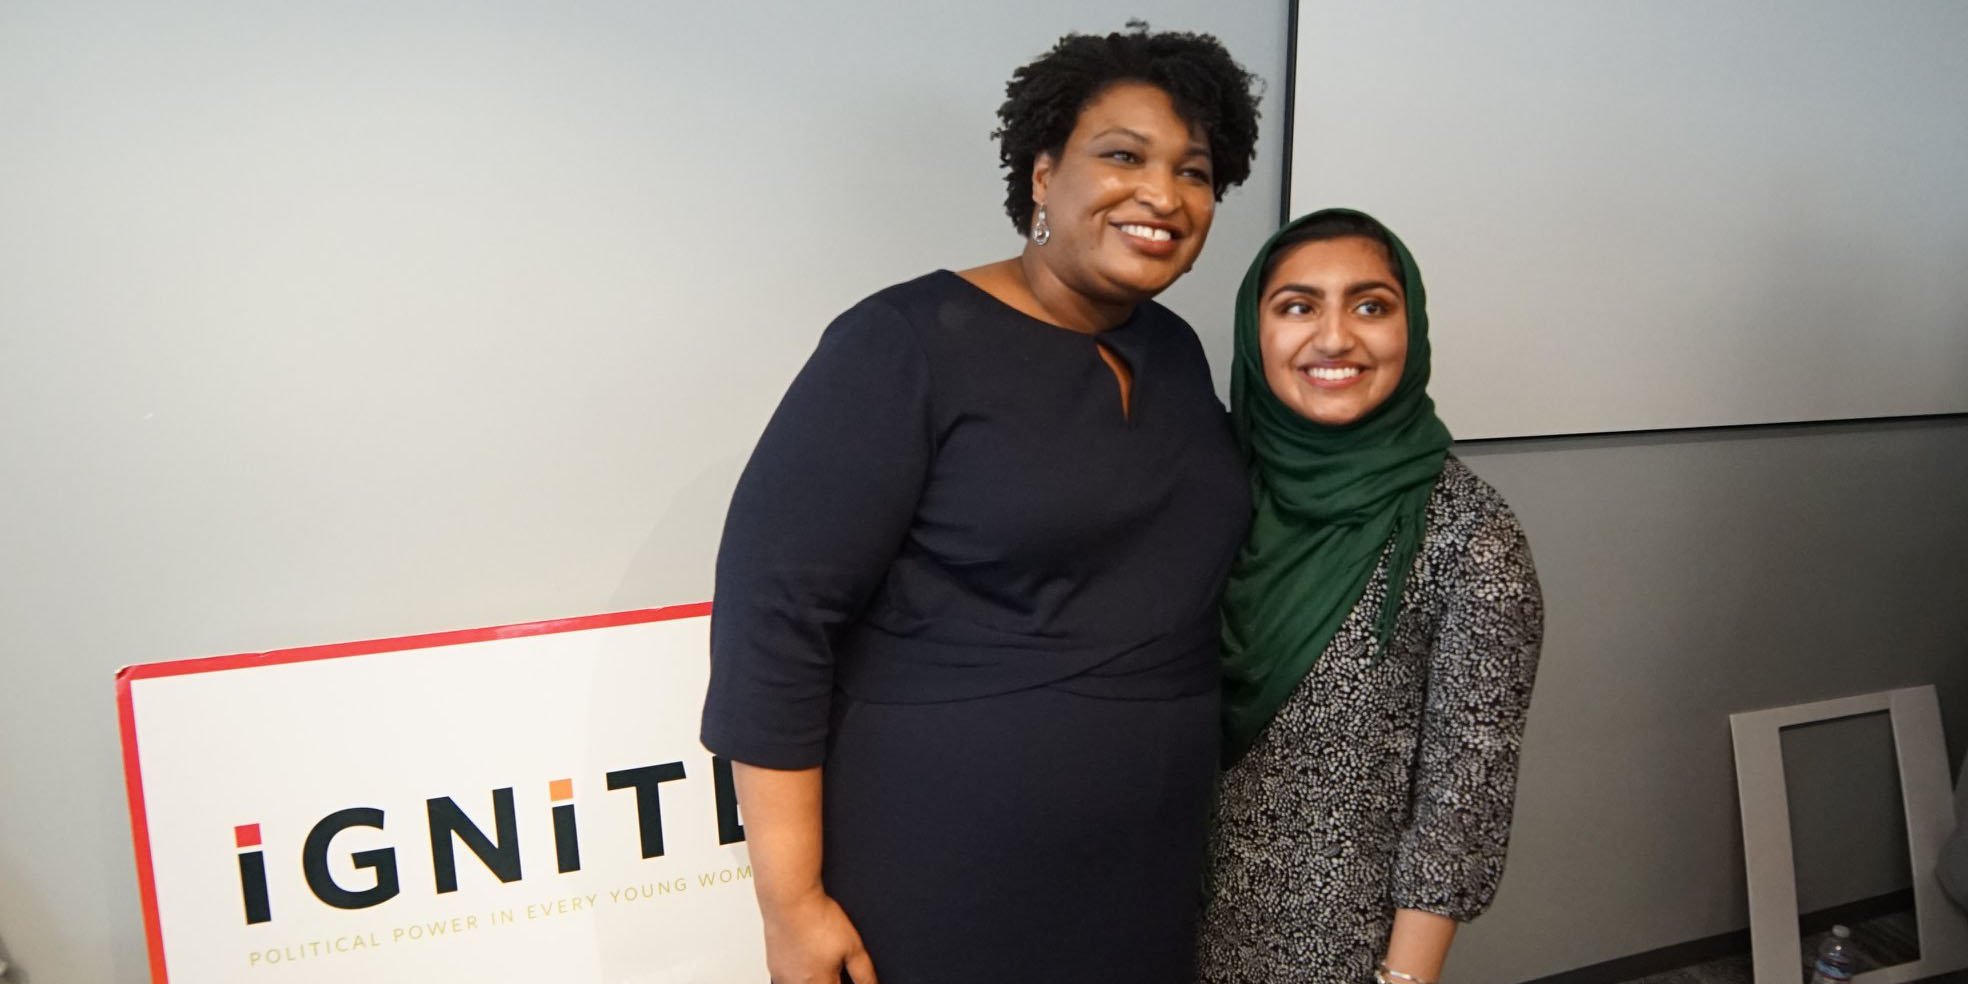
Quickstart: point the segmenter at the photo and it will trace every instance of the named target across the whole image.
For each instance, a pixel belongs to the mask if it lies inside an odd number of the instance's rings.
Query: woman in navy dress
[[[1105,36],[1071,36],[1014,75],[999,117],[1009,216],[1027,241],[1017,257],[961,272],[941,270],[877,292],[834,320],[762,435],[732,500],[718,560],[704,744],[734,763],[775,983],[923,984],[1112,982],[1186,984],[1193,979],[1194,922],[1218,746],[1218,596],[1249,519],[1248,487],[1199,343],[1184,321],[1151,300],[1197,259],[1222,192],[1248,175],[1257,130],[1252,81],[1212,37],[1136,30]]]

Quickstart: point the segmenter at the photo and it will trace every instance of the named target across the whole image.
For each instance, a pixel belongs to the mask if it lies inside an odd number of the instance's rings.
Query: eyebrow
[[[1359,282],[1349,285],[1345,291],[1346,295],[1351,296],[1377,289],[1388,291],[1398,297],[1402,296],[1400,291],[1388,282],[1377,280]],[[1324,292],[1321,288],[1297,283],[1287,283],[1279,286],[1268,295],[1267,300],[1283,293],[1295,291],[1312,295],[1316,297],[1324,297]]]
[[[1114,126],[1095,134],[1089,139],[1098,139],[1113,134],[1119,134],[1129,137],[1142,144],[1153,143],[1146,135],[1138,131],[1122,126]],[[1200,143],[1191,143],[1187,149],[1186,154],[1190,156],[1210,157],[1210,151],[1207,145]]]

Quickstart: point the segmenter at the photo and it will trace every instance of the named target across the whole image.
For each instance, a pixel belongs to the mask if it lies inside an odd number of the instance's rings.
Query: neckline
[[[936,272],[958,282],[969,292],[985,300],[988,304],[1012,315],[1021,321],[1050,331],[1088,340],[1096,344],[1134,325],[1147,301],[1137,303],[1124,320],[1111,327],[1098,332],[1083,332],[1036,317],[1010,304],[984,288],[958,273],[947,268],[939,268]]]

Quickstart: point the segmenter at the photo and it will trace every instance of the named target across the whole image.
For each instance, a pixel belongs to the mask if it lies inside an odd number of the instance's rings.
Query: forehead
[[[1113,129],[1131,130],[1153,140],[1192,143],[1207,148],[1207,135],[1200,125],[1186,120],[1178,113],[1173,100],[1165,90],[1151,83],[1136,81],[1115,82],[1099,92],[1082,107],[1068,142],[1084,140]]]
[[[1365,280],[1382,280],[1401,291],[1403,284],[1395,275],[1390,255],[1381,243],[1363,236],[1344,236],[1296,244],[1278,259],[1266,286],[1268,290],[1287,282],[1297,282],[1315,286],[1328,287],[1336,284],[1341,287]]]

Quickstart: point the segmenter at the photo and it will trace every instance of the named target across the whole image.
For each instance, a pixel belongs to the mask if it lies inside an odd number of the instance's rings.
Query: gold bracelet
[[[1375,984],[1437,984],[1437,982],[1429,981],[1403,972],[1392,970],[1384,961],[1379,963],[1375,971]]]

